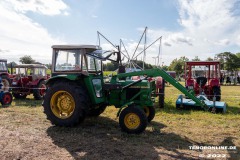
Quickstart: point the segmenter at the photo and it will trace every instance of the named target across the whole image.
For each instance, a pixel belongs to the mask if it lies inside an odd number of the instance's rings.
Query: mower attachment
[[[221,113],[219,112],[225,113],[226,111],[226,103],[224,102],[216,101],[212,101],[208,100],[206,96],[202,95],[198,95],[197,98],[205,103],[206,109],[201,106],[197,105],[196,102],[195,102],[191,99],[184,98],[183,95],[179,95],[177,100],[176,101],[176,108],[179,109],[203,109],[213,112]]]

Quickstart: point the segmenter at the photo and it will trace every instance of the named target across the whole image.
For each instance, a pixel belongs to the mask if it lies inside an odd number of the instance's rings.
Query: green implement
[[[200,106],[206,110],[208,110],[208,108],[203,101],[200,100],[192,94],[182,85],[171,76],[165,71],[161,69],[157,68],[148,70],[134,72],[128,73],[124,73],[116,75],[116,77],[120,79],[123,78],[131,76],[135,76],[144,75],[148,77],[154,77],[161,76],[165,80],[171,84],[180,91],[184,94],[190,98],[195,102],[196,102],[196,105]]]

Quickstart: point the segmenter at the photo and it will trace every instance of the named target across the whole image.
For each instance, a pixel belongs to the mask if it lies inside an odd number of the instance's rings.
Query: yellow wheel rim
[[[124,118],[124,122],[127,128],[132,129],[137,129],[135,128],[139,127],[140,123],[140,119],[138,115],[134,113],[128,113]]]
[[[144,106],[144,111],[147,117],[151,114],[150,113],[149,107]]]
[[[75,102],[73,97],[68,92],[64,91],[58,91],[53,94],[53,95],[50,102],[51,109],[54,115],[59,118],[61,119],[65,119],[70,117],[73,113],[75,109]]]

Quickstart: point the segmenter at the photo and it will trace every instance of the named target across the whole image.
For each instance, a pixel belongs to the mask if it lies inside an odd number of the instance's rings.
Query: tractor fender
[[[40,79],[36,85],[38,85],[43,81],[45,81],[46,84],[46,80],[43,78],[41,79]]]
[[[0,73],[0,76],[3,77],[9,78],[9,74],[6,72],[4,73]]]
[[[211,87],[215,86],[219,86],[219,80],[215,78],[214,79],[210,79],[209,83]]]
[[[118,113],[117,112],[117,116],[118,118],[120,114],[122,110],[122,109],[130,105],[134,104],[134,101],[131,101],[126,103],[120,107]]]
[[[190,78],[186,80],[186,86],[194,86],[194,79]]]
[[[47,80],[46,81],[46,85],[50,85],[57,82],[64,81],[74,81],[78,79],[79,79],[79,75],[57,75],[59,76],[55,76]]]

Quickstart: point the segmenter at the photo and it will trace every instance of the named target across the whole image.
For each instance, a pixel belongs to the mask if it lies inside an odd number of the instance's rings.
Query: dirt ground
[[[193,159],[198,157],[188,154],[185,155],[177,150],[179,149],[169,148],[172,144],[163,144],[156,142],[154,136],[159,137],[159,142],[164,141],[165,138],[170,139],[179,139],[184,147],[191,144],[186,140],[182,139],[176,135],[172,134],[151,133],[149,132],[139,135],[128,135],[121,132],[116,119],[110,119],[104,116],[99,118],[87,119],[84,124],[73,128],[65,128],[52,126],[45,118],[41,107],[31,108],[18,108],[14,107],[1,109],[1,115],[0,113],[1,122],[0,131],[1,129],[0,142],[0,155],[1,159],[60,159],[64,160],[69,159],[159,159],[160,153],[164,159],[173,158],[182,158]],[[155,124],[155,126],[162,128],[161,124]]]
[[[240,118],[239,114],[219,115],[197,111],[192,112],[178,111],[174,108],[172,109],[168,106],[163,110],[158,110],[154,119],[148,126],[144,133],[137,135],[129,135],[121,132],[116,114],[118,110],[113,107],[109,107],[100,117],[94,118],[86,119],[84,123],[73,128],[56,127],[50,124],[42,110],[41,101],[35,101],[31,98],[24,101],[14,101],[11,107],[5,108],[0,108],[0,154],[1,160],[11,160],[40,159],[38,160],[49,159],[59,160],[84,159],[89,159],[91,160],[102,159],[110,160],[133,159],[200,159],[209,156],[213,159],[240,159],[240,132],[239,128],[240,122]],[[235,146],[236,150],[190,150],[189,147],[194,145],[201,146]],[[171,99],[166,99],[166,103],[170,103]]]

